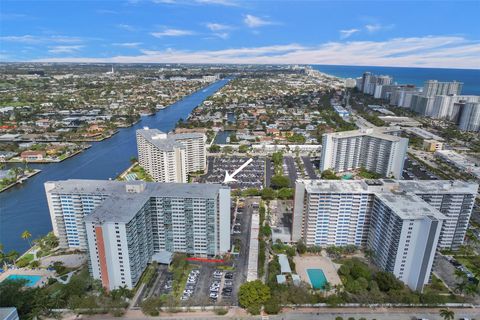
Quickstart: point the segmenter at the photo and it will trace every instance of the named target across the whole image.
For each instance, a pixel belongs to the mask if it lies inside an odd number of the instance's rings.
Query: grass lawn
[[[447,287],[443,284],[443,282],[434,275],[432,275],[431,282],[431,283],[425,286],[424,289],[424,293],[435,293],[439,294],[444,293],[449,293],[449,291]]]
[[[194,269],[194,266],[190,264],[187,264],[185,268],[180,272],[177,270],[170,270],[172,271],[174,275],[173,284],[173,295],[178,298],[181,296],[185,288],[187,279],[189,274],[192,269]]]
[[[476,272],[480,271],[480,265],[478,264],[480,261],[480,257],[478,256],[455,256],[455,259],[469,269],[469,270],[475,274]]]
[[[137,164],[132,170],[131,172],[136,173],[138,178],[143,181],[152,182],[153,180],[151,176],[141,167]]]

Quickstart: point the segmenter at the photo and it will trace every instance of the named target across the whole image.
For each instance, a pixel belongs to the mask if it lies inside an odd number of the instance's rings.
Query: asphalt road
[[[304,156],[300,158],[303,160],[301,161],[303,161],[306,172],[308,175],[310,179],[318,179],[318,178],[315,172],[313,163],[311,162],[310,157]]]
[[[292,187],[292,189],[295,185],[295,182],[298,178],[294,161],[293,157],[287,156],[285,157],[284,158],[284,163],[286,166],[288,171],[288,175],[290,180],[290,187]]]

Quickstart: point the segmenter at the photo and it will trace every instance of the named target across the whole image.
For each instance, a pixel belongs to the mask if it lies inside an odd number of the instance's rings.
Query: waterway
[[[113,179],[126,169],[130,164],[130,159],[137,156],[135,134],[135,130],[146,126],[167,132],[173,129],[180,118],[186,119],[193,109],[225,85],[230,79],[225,79],[214,83],[188,96],[167,108],[159,111],[154,116],[142,117],[141,121],[132,127],[120,129],[118,133],[109,139],[99,142],[94,142],[91,148],[72,158],[59,163],[31,165],[29,167],[41,169],[41,173],[29,179],[23,184],[0,193],[0,243],[4,245],[6,251],[13,249],[22,252],[29,248],[26,240],[21,239],[21,233],[25,230],[29,231],[34,239],[47,233],[52,229],[44,187],[44,182],[49,181],[72,179]]]

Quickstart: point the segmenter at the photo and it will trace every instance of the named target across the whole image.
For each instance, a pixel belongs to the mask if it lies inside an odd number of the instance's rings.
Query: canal
[[[41,173],[27,180],[23,185],[19,185],[8,190],[0,193],[0,243],[4,245],[4,250],[8,251],[13,249],[23,253],[28,247],[28,242],[20,238],[23,230],[28,230],[32,235],[32,240],[49,232],[52,228],[44,188],[44,182],[56,180],[75,179],[105,179],[114,178],[126,169],[130,164],[131,157],[137,156],[135,134],[135,130],[145,126],[158,129],[167,132],[173,129],[180,118],[186,119],[192,110],[206,99],[225,85],[230,80],[226,79],[214,83],[188,96],[167,108],[159,111],[154,116],[142,117],[142,121],[131,127],[122,129],[114,136],[104,141],[92,143],[92,147],[79,155],[59,163],[32,165],[30,167],[42,169]]]

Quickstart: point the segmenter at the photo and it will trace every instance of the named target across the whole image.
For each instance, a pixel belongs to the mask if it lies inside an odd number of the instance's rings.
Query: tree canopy
[[[247,309],[250,313],[255,314],[259,314],[261,306],[267,301],[271,298],[270,288],[264,284],[259,280],[254,281],[246,282],[240,286],[238,297],[239,297],[239,302],[242,307]]]

